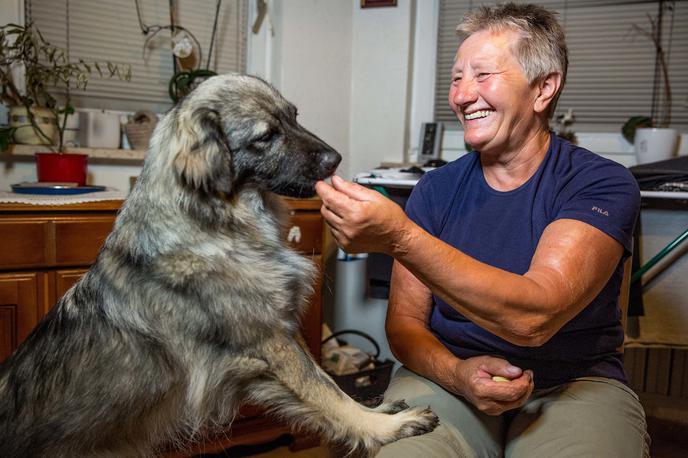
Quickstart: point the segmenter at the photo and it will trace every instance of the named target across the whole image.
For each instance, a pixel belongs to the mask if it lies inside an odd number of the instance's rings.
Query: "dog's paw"
[[[430,408],[414,407],[395,414],[405,417],[398,431],[394,440],[424,434],[433,431],[439,423],[439,419]]]
[[[350,434],[340,443],[335,446],[334,450],[335,456],[344,456],[348,458],[375,457],[380,447],[404,438],[420,435],[433,431],[439,423],[439,419],[429,408],[417,407],[409,408],[405,401],[400,400],[378,406],[374,411],[375,415],[371,423],[355,434]]]

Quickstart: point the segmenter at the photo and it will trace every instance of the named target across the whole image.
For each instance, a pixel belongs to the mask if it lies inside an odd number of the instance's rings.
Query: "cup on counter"
[[[121,132],[120,129],[120,118],[118,114],[113,113],[104,110],[100,111],[83,111],[79,113],[80,119],[80,143],[82,147],[95,148],[117,149],[120,145]]]

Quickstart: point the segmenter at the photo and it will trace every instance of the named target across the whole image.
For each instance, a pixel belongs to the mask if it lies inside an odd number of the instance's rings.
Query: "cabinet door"
[[[292,248],[305,254],[310,255],[320,253],[322,249],[323,239],[323,220],[321,214],[316,212],[292,212],[286,230],[285,238]]]
[[[46,300],[45,295],[47,291],[47,274],[40,272],[26,272],[28,273],[0,274],[0,360],[5,360],[16,348],[20,342],[24,340],[42,317]]]
[[[51,307],[89,270],[87,269],[71,269],[67,270],[59,270],[55,272],[55,293],[50,305]]]

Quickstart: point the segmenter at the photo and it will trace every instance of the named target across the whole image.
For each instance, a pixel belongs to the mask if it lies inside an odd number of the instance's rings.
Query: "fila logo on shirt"
[[[594,211],[605,216],[609,216],[609,215],[608,211],[604,210],[599,207],[595,206],[593,206],[592,209]]]

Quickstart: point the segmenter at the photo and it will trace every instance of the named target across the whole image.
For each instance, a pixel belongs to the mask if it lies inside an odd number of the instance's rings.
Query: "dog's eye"
[[[264,133],[258,136],[251,141],[254,143],[267,143],[273,140],[274,136],[276,135],[276,131],[272,130],[269,130]]]

